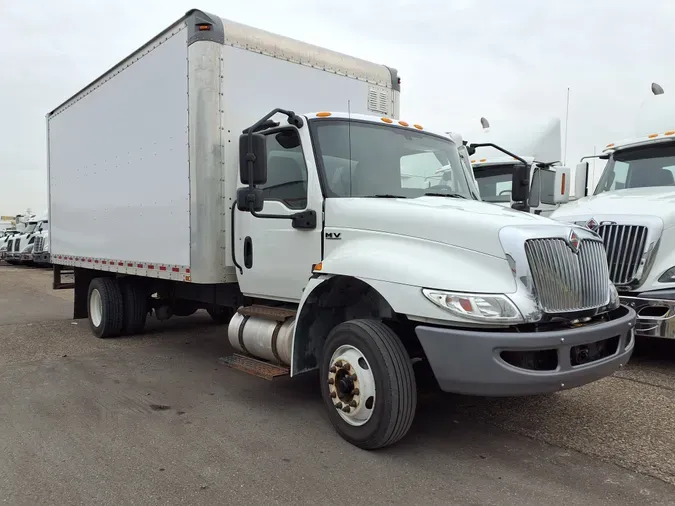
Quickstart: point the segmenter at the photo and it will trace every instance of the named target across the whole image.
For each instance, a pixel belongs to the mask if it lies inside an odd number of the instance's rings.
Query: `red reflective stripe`
[[[154,269],[154,265],[150,264],[146,267],[149,269]]]
[[[186,273],[190,273],[190,268],[186,268],[185,271]]]
[[[161,271],[166,271],[166,267],[164,266],[160,266],[159,269]]]
[[[174,272],[179,272],[179,268],[177,267],[173,267],[172,270]]]
[[[137,265],[138,268],[143,268],[143,264],[140,263],[138,264]]]

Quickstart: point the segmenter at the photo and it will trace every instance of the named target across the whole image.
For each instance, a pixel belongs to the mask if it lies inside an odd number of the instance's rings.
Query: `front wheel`
[[[347,321],[338,325],[330,333],[325,344],[321,366],[322,396],[328,408],[331,422],[341,437],[357,447],[369,450],[381,448],[395,443],[406,435],[413,422],[417,401],[417,393],[414,373],[410,357],[396,333],[379,320],[364,320]]]

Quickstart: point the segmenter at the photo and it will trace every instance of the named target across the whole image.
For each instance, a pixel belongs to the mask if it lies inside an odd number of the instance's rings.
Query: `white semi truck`
[[[21,230],[8,241],[5,259],[9,264],[29,264],[33,262],[33,251],[36,239],[47,224],[45,217],[38,218],[34,215],[31,215],[28,221],[20,221],[21,225]]]
[[[34,240],[31,255],[31,259],[33,263],[39,266],[47,266],[50,264],[49,243],[49,229],[48,210],[42,217],[39,224],[34,233]]]
[[[526,210],[546,216],[562,204],[570,200],[570,169],[560,165],[561,155],[561,123],[559,118],[552,118],[542,122],[522,122],[502,121],[497,123],[496,127],[491,125],[486,118],[481,118],[482,130],[472,135],[470,141],[475,148],[472,152],[471,165],[480,190],[481,198],[485,201],[508,207],[514,204],[518,207],[518,202],[514,201],[512,193],[512,177],[518,166],[524,164],[528,167],[530,181],[535,181],[535,171],[553,174],[558,171],[557,181],[561,186],[560,195],[566,197],[558,202],[548,203],[540,199],[533,203],[526,202]],[[504,152],[503,147],[509,151]]]
[[[664,94],[660,85],[652,84],[652,95],[643,102],[631,137],[608,144],[599,158],[608,160],[592,195],[566,205],[550,215],[554,219],[583,226],[595,232],[603,239],[607,252],[610,277],[619,290],[622,302],[635,309],[638,315],[636,336],[675,339],[675,96]],[[584,160],[578,165],[577,174],[588,173],[588,162]],[[587,184],[585,179],[580,189],[587,194]]]
[[[161,318],[205,308],[215,320],[228,323],[226,335],[236,352],[224,361],[230,366],[265,378],[319,371],[321,390],[330,421],[342,437],[361,448],[374,449],[394,443],[408,433],[417,407],[416,370],[428,369],[444,391],[493,396],[531,395],[573,388],[606,377],[628,362],[633,349],[634,310],[619,304],[600,239],[591,230],[480,202],[461,136],[429,133],[420,124],[399,119],[400,81],[396,70],[226,20],[194,9],[47,115],[51,258],[57,287],[61,269],[74,269],[74,318],[88,318],[93,334],[100,339],[141,332],[151,311]],[[428,175],[451,174],[422,188],[402,183],[411,157],[426,165]]]

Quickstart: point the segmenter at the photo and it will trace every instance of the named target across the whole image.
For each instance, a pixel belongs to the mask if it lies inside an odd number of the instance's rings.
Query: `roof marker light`
[[[611,144],[607,144],[606,148],[609,148],[614,147],[615,144],[613,143],[609,143]]]
[[[315,114],[317,115],[315,116],[320,117],[327,117],[331,116],[332,113],[330,112],[319,112]]]
[[[675,135],[675,130],[671,130],[664,133],[666,134],[663,134],[667,136],[674,135]]]
[[[382,121],[389,124],[393,123],[393,120],[387,117],[382,117],[381,120]]]
[[[658,137],[659,134],[657,133],[652,134],[648,135],[648,139],[649,137],[650,139]]]
[[[423,130],[423,127],[422,126],[418,124],[416,124],[412,125],[415,126],[413,127],[419,130]]]
[[[409,125],[410,124],[404,121],[398,121],[398,122],[401,126],[408,127]]]

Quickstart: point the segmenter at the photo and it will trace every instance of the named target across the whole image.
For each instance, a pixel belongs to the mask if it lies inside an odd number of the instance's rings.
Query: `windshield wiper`
[[[463,195],[456,193],[443,193],[427,192],[429,193],[424,193],[424,196],[433,196],[444,197],[459,198],[466,199],[467,197]]]
[[[378,194],[374,195],[367,196],[369,197],[374,198],[407,198],[407,197],[399,195],[389,194]]]

